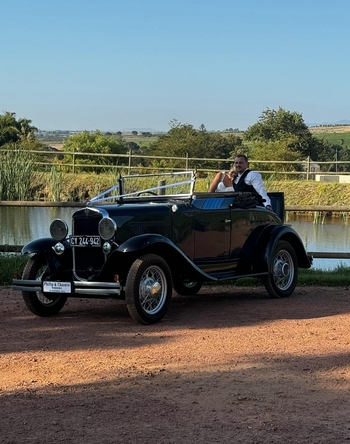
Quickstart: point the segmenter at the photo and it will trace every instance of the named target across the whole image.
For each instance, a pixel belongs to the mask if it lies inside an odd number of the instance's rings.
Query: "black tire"
[[[127,277],[125,294],[126,298],[127,308],[132,318],[136,321],[142,324],[150,324],[158,322],[164,317],[170,305],[172,294],[172,281],[170,269],[164,259],[157,255],[153,254],[147,254],[135,260],[130,269]]]
[[[175,291],[180,295],[184,296],[197,294],[200,290],[203,284],[202,281],[178,281],[174,280],[173,286]]]
[[[43,317],[55,315],[62,309],[66,302],[68,296],[52,293],[48,294],[46,293],[30,291],[23,291],[22,294],[25,304],[31,312],[39,316]],[[41,254],[35,254],[28,262],[25,267],[22,276],[23,279],[28,280],[34,280],[43,281],[48,271],[48,265],[45,256]]]
[[[293,293],[297,284],[298,274],[298,263],[295,251],[289,243],[284,241],[279,241],[275,246],[272,258],[272,273],[265,277],[263,279],[265,287],[271,297],[275,298],[288,297]]]

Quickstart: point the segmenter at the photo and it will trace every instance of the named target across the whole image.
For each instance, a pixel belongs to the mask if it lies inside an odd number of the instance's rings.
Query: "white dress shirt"
[[[265,208],[267,206],[271,206],[271,201],[267,194],[267,193],[262,180],[261,174],[256,171],[254,171],[250,170],[244,179],[245,183],[249,185],[253,186],[257,193],[265,200],[264,204]],[[234,183],[237,184],[241,176],[241,174],[240,174],[235,178]]]

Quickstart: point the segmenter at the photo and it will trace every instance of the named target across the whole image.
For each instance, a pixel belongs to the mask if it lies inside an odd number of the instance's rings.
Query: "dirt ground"
[[[170,444],[231,443],[253,444],[270,443],[342,443],[350,441],[350,292],[348,288],[299,287],[291,298],[271,300],[263,288],[246,288],[206,287],[195,297],[174,296],[169,312],[160,324],[144,327],[132,321],[125,306],[109,300],[70,299],[57,317],[37,318],[26,309],[19,293],[0,288],[0,352],[0,443],[12,444],[16,443],[70,443],[79,444],[102,443]]]

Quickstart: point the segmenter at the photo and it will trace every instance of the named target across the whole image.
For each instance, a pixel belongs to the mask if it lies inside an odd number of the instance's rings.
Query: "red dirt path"
[[[59,315],[51,318],[40,318],[31,314],[25,307],[20,294],[7,289],[0,289],[0,376],[0,444],[28,443],[42,444],[57,443],[91,444],[96,443],[184,444],[215,443],[256,444],[269,443],[344,443],[350,440],[350,291],[346,288],[298,288],[292,297],[285,299],[270,299],[263,288],[244,288],[206,287],[195,297],[175,296],[168,314],[161,323],[144,327],[133,322],[125,307],[112,301],[69,300]]]

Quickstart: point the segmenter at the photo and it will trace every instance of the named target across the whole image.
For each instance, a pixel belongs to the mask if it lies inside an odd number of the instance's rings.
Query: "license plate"
[[[78,247],[100,247],[101,245],[101,241],[99,236],[79,235],[74,235],[70,236],[70,242],[71,246]]]
[[[50,293],[71,293],[71,283],[69,282],[58,282],[44,281],[43,284],[43,292]]]

